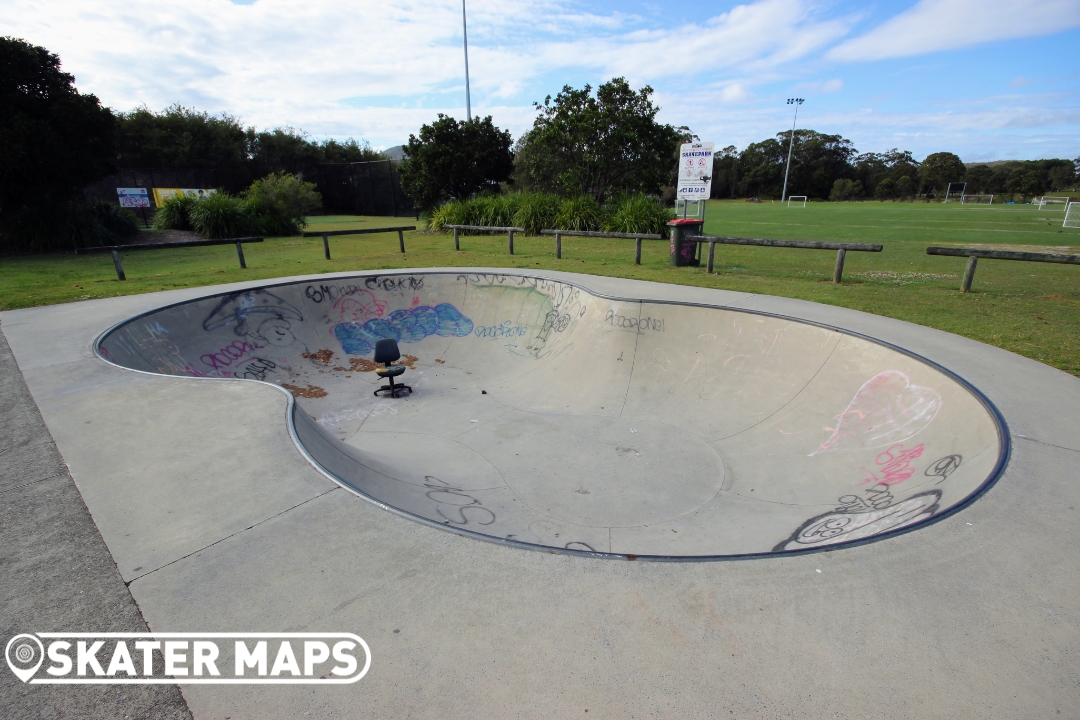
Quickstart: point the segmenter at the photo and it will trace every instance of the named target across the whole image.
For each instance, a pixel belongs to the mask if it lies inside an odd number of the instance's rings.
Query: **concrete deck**
[[[819,322],[885,341],[927,358],[973,384],[1000,410],[1012,434],[1012,457],[996,485],[963,511],[902,536],[832,552],[728,562],[637,563],[530,552],[443,532],[381,509],[344,490],[313,467],[292,441],[285,421],[290,400],[276,388],[238,380],[209,382],[136,373],[104,363],[91,352],[94,338],[114,323],[167,304],[263,284],[195,289],[2,313],[0,321],[26,381],[98,528],[151,629],[159,631],[347,631],[363,636],[373,651],[372,671],[355,686],[305,688],[184,687],[183,694],[195,717],[491,717],[580,716],[605,717],[1011,717],[1080,716],[1080,577],[1077,557],[1079,490],[1073,477],[1080,455],[1080,380],[1032,361],[948,334],[867,314],[781,298],[547,272],[531,273],[611,296],[730,306]]]

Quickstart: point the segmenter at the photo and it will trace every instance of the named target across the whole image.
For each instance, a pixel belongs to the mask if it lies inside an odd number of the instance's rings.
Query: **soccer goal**
[[[1080,228],[1080,202],[1070,202],[1067,206],[1063,227],[1070,228]]]
[[[787,202],[787,206],[791,208],[793,200],[796,204],[795,207],[806,207],[807,200],[807,196],[789,196]]]
[[[1062,210],[1067,211],[1071,198],[1069,197],[1057,197],[1045,196],[1039,200],[1039,207],[1044,208],[1049,205],[1061,205]]]
[[[961,197],[961,204],[992,204],[994,195],[992,194],[974,194],[968,195],[966,194]]]
[[[951,200],[955,200],[959,199],[962,203],[965,194],[966,186],[966,182],[950,182],[947,189],[943,202],[947,203]],[[955,186],[957,189],[953,190]]]

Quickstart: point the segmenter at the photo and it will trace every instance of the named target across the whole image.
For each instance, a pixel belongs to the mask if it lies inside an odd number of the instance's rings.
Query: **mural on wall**
[[[339,323],[332,328],[332,332],[347,355],[371,355],[377,340],[391,338],[400,343],[413,343],[433,335],[443,337],[465,337],[472,333],[474,322],[449,303],[442,303],[434,306],[421,305],[407,309],[393,311],[384,318],[372,318],[362,323],[353,321]]]

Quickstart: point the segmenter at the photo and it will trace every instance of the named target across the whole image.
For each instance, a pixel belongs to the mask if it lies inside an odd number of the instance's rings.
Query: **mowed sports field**
[[[841,306],[900,319],[963,335],[1031,358],[1080,376],[1080,266],[980,259],[971,294],[958,292],[966,259],[925,255],[929,245],[973,246],[1061,253],[1080,252],[1080,229],[1061,228],[1064,215],[1060,205],[1041,208],[1024,205],[961,205],[957,203],[810,203],[804,208],[787,207],[777,202],[710,201],[707,211],[706,234],[748,237],[878,243],[885,245],[882,253],[849,252],[842,286],[831,284],[835,252],[717,245],[715,275],[706,275],[703,268],[670,268],[667,242],[645,242],[641,267],[634,264],[634,241],[564,237],[562,261],[556,259],[553,237],[515,237],[515,256],[508,255],[505,235],[462,237],[462,250],[455,253],[450,235],[406,232],[406,254],[399,253],[396,233],[331,238],[332,261],[324,260],[320,238],[273,238],[245,248],[248,269],[240,270],[232,245],[122,253],[128,281],[118,282],[108,254],[81,256],[70,254],[0,258],[0,310],[179,288],[310,273],[434,266],[482,266],[561,270],[777,295]],[[308,230],[413,225],[405,218],[312,216]]]

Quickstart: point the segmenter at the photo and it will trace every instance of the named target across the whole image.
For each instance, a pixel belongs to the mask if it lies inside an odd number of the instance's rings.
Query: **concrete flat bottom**
[[[153,631],[347,631],[363,636],[372,648],[372,671],[357,685],[323,689],[181,686],[195,717],[496,717],[519,716],[660,717],[1080,717],[1080,575],[1077,571],[1080,380],[1037,363],[946,333],[852,311],[778,298],[546,272],[543,279],[576,287],[588,299],[571,347],[542,360],[507,351],[505,337],[478,337],[474,331],[515,320],[450,302],[473,323],[472,335],[427,337],[401,348],[416,359],[404,377],[416,390],[411,398],[374,400],[365,356],[329,344],[338,334],[301,338],[313,358],[286,383],[300,389],[295,403],[268,384],[133,373],[94,357],[92,342],[107,328],[139,313],[221,292],[251,297],[258,284],[188,290],[3,313],[3,329],[30,389],[113,558]],[[924,447],[909,477],[886,484],[897,523],[931,512],[926,493],[940,492],[939,521],[902,536],[827,553],[790,554],[802,541],[862,522],[850,517],[805,524],[823,514],[871,512],[841,497],[867,499],[864,469],[885,479],[873,436],[883,425],[834,422],[862,416],[895,420],[937,396],[941,403],[925,427],[894,443]],[[514,495],[503,507],[543,508],[545,517],[523,525],[530,545],[566,551],[656,554],[688,558],[739,553],[739,541],[764,558],[718,563],[633,563],[530,552],[447,533],[365,502],[314,469],[289,434],[289,412],[306,453],[340,480],[350,471],[389,478],[381,502],[433,524],[405,502],[425,497],[436,517],[480,523],[487,492]],[[709,374],[692,393],[677,394],[704,364],[717,371],[730,356],[693,342],[741,342],[732,324],[711,317],[776,323],[777,333],[755,335],[737,383]],[[777,372],[774,360],[815,369],[800,391],[760,422],[746,422],[783,383],[743,383],[742,378]],[[960,513],[947,515],[992,479],[1002,445],[990,407],[999,409],[1013,438],[1012,456],[996,483]],[[617,414],[608,420],[611,367],[633,364]],[[287,279],[305,295],[297,311],[310,311],[307,285],[356,284],[352,276]],[[633,388],[638,372],[667,361],[672,381]],[[763,354],[762,338],[805,334],[788,354]],[[567,526],[608,529],[607,551],[562,530]],[[701,512],[718,496],[745,522],[714,522]],[[641,321],[662,318],[666,341],[649,345]],[[421,293],[408,293],[385,314],[431,304]],[[836,339],[827,359],[815,361],[816,333]],[[288,338],[274,322],[259,335],[277,349]],[[610,297],[641,300],[608,319]],[[901,399],[864,411],[881,387]],[[673,493],[645,463],[661,465],[681,490]],[[701,517],[683,546],[670,542],[693,516]],[[793,458],[823,471],[792,479]],[[339,333],[356,350],[364,335],[348,327]],[[206,331],[248,343],[228,324]],[[251,360],[240,370],[255,378],[267,368]],[[396,283],[420,274],[405,271],[383,275]],[[760,506],[778,506],[782,514],[754,515]],[[686,313],[658,318],[674,302]],[[960,454],[959,466],[936,462]]]

